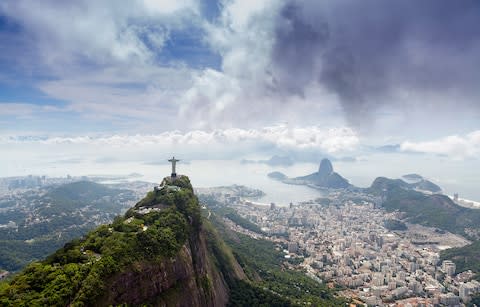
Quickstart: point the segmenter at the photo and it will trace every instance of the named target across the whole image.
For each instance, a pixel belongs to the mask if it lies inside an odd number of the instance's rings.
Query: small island
[[[284,180],[288,178],[285,174],[281,173],[282,172],[274,171],[276,172],[272,172],[267,175],[268,177],[276,180],[280,180],[280,181]]]

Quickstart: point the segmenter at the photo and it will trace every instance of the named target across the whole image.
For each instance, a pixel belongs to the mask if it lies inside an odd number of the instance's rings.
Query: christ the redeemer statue
[[[176,178],[176,162],[179,162],[180,160],[174,158],[176,157],[172,157],[172,159],[167,160],[172,163],[172,169],[171,178]]]

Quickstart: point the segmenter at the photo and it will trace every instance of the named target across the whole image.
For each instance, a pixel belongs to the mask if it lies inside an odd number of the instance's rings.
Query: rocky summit
[[[318,172],[318,175],[322,177],[328,176],[332,174],[333,172],[333,168],[332,164],[329,159],[322,159]]]
[[[294,178],[295,181],[300,182],[304,182],[315,185],[319,187],[326,188],[335,188],[333,189],[347,188],[351,186],[348,181],[340,175],[334,171],[332,164],[329,159],[323,159],[320,164],[318,172],[313,173],[309,175],[300,177]]]

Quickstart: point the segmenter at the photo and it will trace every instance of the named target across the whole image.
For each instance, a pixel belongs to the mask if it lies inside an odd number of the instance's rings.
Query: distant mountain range
[[[435,227],[465,236],[471,239],[480,239],[480,210],[464,208],[454,203],[448,196],[441,194],[441,187],[417,174],[409,174],[402,176],[403,179],[391,179],[383,177],[377,177],[369,188],[363,189],[357,188],[351,184],[339,174],[334,171],[332,163],[327,159],[322,159],[318,171],[309,175],[291,178],[280,172],[273,172],[267,175],[273,179],[289,184],[304,184],[314,187],[332,189],[355,189],[379,197],[381,205],[389,211],[399,210],[405,213],[406,219],[410,222]]]
[[[325,158],[321,160],[319,168],[317,172],[304,176],[290,178],[286,175],[280,172],[276,171],[269,173],[267,176],[273,179],[282,181],[289,184],[307,184],[323,188],[341,189],[348,188],[356,188],[348,182],[349,181],[333,170],[333,166],[330,160]],[[430,193],[441,193],[442,191],[440,187],[434,183],[417,174],[408,174],[401,177],[406,181],[399,179],[400,185],[406,188],[419,190],[420,191]]]

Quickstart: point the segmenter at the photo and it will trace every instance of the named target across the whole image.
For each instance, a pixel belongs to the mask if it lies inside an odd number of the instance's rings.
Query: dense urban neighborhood
[[[232,191],[210,189],[202,191],[206,200],[213,198],[216,202],[233,209],[244,219],[258,226],[257,230],[246,223],[238,223],[227,216],[223,218],[231,229],[248,235],[252,237],[270,240],[283,246],[286,260],[305,270],[308,275],[322,283],[327,283],[332,287],[340,287],[342,295],[349,297],[360,303],[371,305],[386,306],[390,303],[394,303],[398,306],[432,306],[440,304],[448,306],[458,306],[469,303],[472,296],[480,291],[480,283],[474,279],[475,275],[472,271],[457,272],[455,263],[447,259],[441,259],[440,252],[445,249],[467,245],[469,241],[458,235],[435,228],[401,222],[404,213],[397,211],[389,213],[379,206],[380,199],[362,193],[343,190],[332,190],[323,198],[294,205],[280,206],[273,204],[262,204],[242,197]]]

